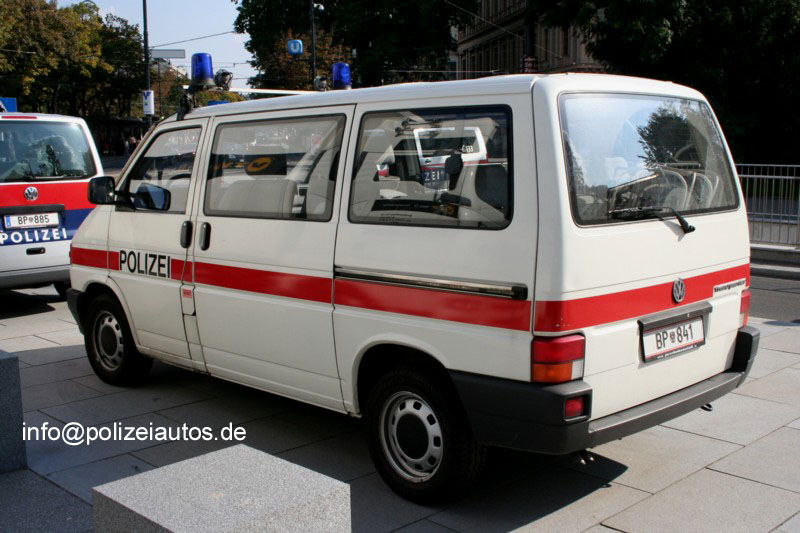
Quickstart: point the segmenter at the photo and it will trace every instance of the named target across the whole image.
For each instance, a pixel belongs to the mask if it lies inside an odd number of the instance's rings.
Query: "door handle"
[[[200,246],[201,250],[205,251],[209,248],[210,244],[211,226],[207,221],[201,224],[199,236]]]
[[[180,237],[180,244],[182,248],[187,249],[191,243],[193,226],[192,222],[187,220],[183,224],[181,228]]]

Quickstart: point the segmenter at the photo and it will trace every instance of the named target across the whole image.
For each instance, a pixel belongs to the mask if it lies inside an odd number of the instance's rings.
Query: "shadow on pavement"
[[[49,304],[62,301],[57,295],[53,295],[29,294],[22,292],[7,290],[0,290],[0,320],[44,313],[56,310]]]

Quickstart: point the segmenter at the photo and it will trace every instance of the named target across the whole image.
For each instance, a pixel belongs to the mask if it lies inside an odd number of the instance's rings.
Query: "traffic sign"
[[[143,115],[154,115],[154,92],[151,90],[142,91],[143,101]]]
[[[303,42],[300,40],[293,39],[295,40],[289,40],[287,48],[288,48],[288,53],[293,56],[301,55],[303,52]]]

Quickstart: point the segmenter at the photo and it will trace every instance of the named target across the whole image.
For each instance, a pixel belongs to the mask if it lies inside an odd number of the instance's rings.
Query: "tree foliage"
[[[316,25],[330,38],[330,49],[336,55],[339,50],[356,50],[357,56],[341,53],[339,58],[351,62],[356,83],[363,87],[396,81],[427,79],[442,79],[449,51],[456,48],[451,28],[462,26],[471,20],[470,12],[476,12],[479,0],[325,0],[323,11],[317,13]],[[309,0],[231,0],[237,3],[239,13],[234,26],[237,31],[249,34],[250,38],[246,45],[256,58],[252,65],[261,71],[263,77],[254,81],[261,84],[266,78],[276,84],[282,81],[283,72],[274,73],[268,69],[286,55],[286,37],[289,33],[306,37],[310,34],[310,15]],[[303,38],[307,58],[311,39]],[[320,68],[318,73],[330,75],[330,70]]]
[[[587,50],[595,59],[607,65],[612,72],[673,81],[696,88],[708,97],[721,121],[735,158],[747,162],[799,162],[800,116],[798,112],[800,57],[797,52],[800,35],[800,0],[707,0],[703,2],[675,0],[531,0],[528,13],[529,20],[540,20],[549,26],[576,27],[587,41]]]
[[[0,19],[0,86],[4,96],[17,97],[20,110],[88,116],[129,116],[139,102],[139,92],[144,71],[141,40],[138,27],[130,24],[124,19],[110,15],[104,20],[100,18],[98,7],[92,2],[86,1],[59,9],[55,1],[41,0],[3,0],[3,15]]]
[[[267,49],[258,54],[258,62],[259,74],[250,81],[258,87],[294,90],[312,90],[310,59],[310,51],[306,48],[303,55],[297,58],[293,58],[288,54],[286,44],[289,39],[298,39],[310,44],[310,37],[305,34],[296,34],[291,30],[279,35]],[[330,34],[324,30],[317,30],[316,35],[316,69],[317,75],[330,76],[333,64],[338,61],[347,60],[350,56],[351,52],[350,48],[344,45],[334,45]]]

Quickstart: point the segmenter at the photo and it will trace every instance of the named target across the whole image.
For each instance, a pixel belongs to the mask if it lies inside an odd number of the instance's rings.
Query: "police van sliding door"
[[[214,119],[207,176],[200,192],[195,221],[196,235],[193,247],[195,308],[204,357],[209,371],[216,375],[339,410],[343,409],[334,348],[332,325],[332,273],[337,213],[339,208],[345,132],[349,129],[354,106],[339,106]]]
[[[202,360],[192,364],[184,324],[181,301],[181,284],[188,250],[181,245],[181,230],[184,223],[190,220],[193,192],[198,176],[198,154],[208,119],[187,119],[150,137],[144,149],[138,152],[138,159],[130,165],[121,189],[130,195],[132,206],[117,206],[112,216],[109,229],[110,275],[120,288],[128,308],[138,343],[147,350],[156,351],[175,363],[202,368]]]

